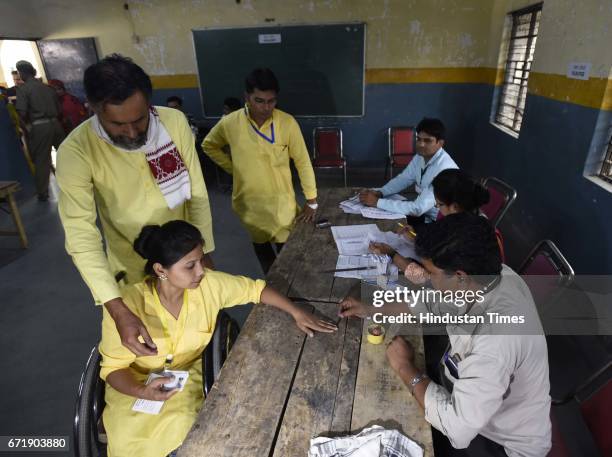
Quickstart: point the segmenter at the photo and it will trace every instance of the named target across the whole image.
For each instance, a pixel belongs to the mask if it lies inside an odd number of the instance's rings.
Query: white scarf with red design
[[[147,140],[144,146],[137,150],[128,150],[114,144],[112,140],[102,126],[97,116],[92,117],[92,126],[97,135],[103,140],[113,146],[125,152],[139,154],[144,153],[154,178],[170,209],[174,208],[191,198],[191,190],[189,173],[175,144],[161,121],[155,108],[151,107],[149,114],[149,125],[147,133]]]

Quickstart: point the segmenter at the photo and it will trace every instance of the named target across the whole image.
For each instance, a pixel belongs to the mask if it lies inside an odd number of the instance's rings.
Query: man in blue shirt
[[[433,191],[432,182],[439,172],[446,169],[459,167],[443,148],[445,141],[445,126],[439,119],[423,118],[417,126],[416,147],[417,155],[402,172],[378,190],[365,190],[360,193],[360,200],[363,205],[384,209],[388,211],[407,215],[408,222],[413,225],[436,220],[438,213]],[[392,200],[385,197],[401,192],[414,184],[418,197],[412,201],[406,201]]]

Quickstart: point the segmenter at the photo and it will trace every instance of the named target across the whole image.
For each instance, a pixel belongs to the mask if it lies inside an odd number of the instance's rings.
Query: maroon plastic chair
[[[313,168],[343,168],[344,186],[347,187],[347,182],[346,161],[343,156],[343,150],[342,129],[335,127],[316,127],[313,131]]]
[[[415,155],[415,132],[414,127],[408,126],[397,126],[389,128],[387,133],[388,139],[388,155],[387,166],[385,172],[385,177],[388,174],[389,179],[393,177],[393,172],[394,168],[405,168],[411,162]]]
[[[599,451],[599,456],[612,456],[612,435],[610,425],[612,421],[612,361],[609,361],[583,384],[572,394],[562,401],[553,402],[553,408],[551,408],[552,432],[553,445],[547,457],[565,457],[570,455],[564,434],[555,418],[555,411],[561,406],[573,401],[577,402],[581,418],[590,433],[591,445]],[[566,430],[566,434],[570,437],[576,430]],[[588,455],[593,455],[590,451]]]
[[[575,398],[579,405],[583,418],[591,432],[594,441],[602,456],[612,456],[612,361],[594,376],[577,391]]]
[[[487,216],[493,226],[496,227],[516,198],[517,194],[516,190],[506,183],[495,177],[488,177],[483,180],[483,186],[489,190],[490,198],[489,202],[481,207],[482,212]]]
[[[575,274],[573,269],[570,264],[553,242],[549,240],[543,240],[538,242],[518,269],[517,272],[523,276],[531,291],[536,304],[540,303],[545,303],[550,298],[552,294],[560,291],[561,287],[566,287],[574,280]]]

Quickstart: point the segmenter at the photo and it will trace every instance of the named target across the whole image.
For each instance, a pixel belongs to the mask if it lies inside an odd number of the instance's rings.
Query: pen
[[[416,232],[414,230],[410,230],[409,229],[408,234],[412,236],[413,238],[417,236]],[[403,228],[407,227],[403,224],[398,222],[397,224],[402,228]]]

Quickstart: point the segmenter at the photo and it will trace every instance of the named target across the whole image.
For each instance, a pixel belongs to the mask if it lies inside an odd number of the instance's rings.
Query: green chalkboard
[[[279,108],[296,116],[362,116],[364,112],[365,24],[359,23],[341,24],[278,26],[251,28],[230,28],[194,30],[193,35],[203,109],[206,117],[217,117],[221,115],[224,98],[230,96],[243,98],[245,77],[253,68],[268,67],[274,71],[280,83]]]

